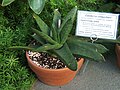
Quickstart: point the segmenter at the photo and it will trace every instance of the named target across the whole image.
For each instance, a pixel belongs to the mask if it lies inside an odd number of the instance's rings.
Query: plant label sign
[[[112,40],[116,39],[117,30],[118,22],[119,14],[106,13],[98,12],[82,11],[78,11],[77,20],[76,35],[77,36],[89,37],[107,39],[114,39]]]

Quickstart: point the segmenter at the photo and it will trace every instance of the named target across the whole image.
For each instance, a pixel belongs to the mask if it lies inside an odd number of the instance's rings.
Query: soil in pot
[[[65,66],[59,59],[49,55],[50,54],[44,53],[33,52],[29,51],[28,53],[30,58],[33,62],[34,63],[38,66],[43,67],[41,68],[52,69],[58,69],[66,67]]]
[[[61,69],[66,67],[62,61],[61,63],[61,60],[56,57],[54,57],[48,54],[49,53],[41,52],[42,53],[36,52],[28,51],[28,54],[30,58],[33,62],[34,63],[38,66],[43,68],[50,69]],[[77,61],[81,59],[80,58],[76,58],[75,56],[75,58]]]
[[[64,85],[68,83],[72,80],[73,80],[76,75],[77,72],[81,67],[84,61],[84,59],[82,58],[76,58],[79,59],[78,62],[78,67],[77,71],[73,71],[67,68],[58,58],[51,56],[46,53],[42,53],[32,52],[28,51],[27,53],[26,51],[26,55],[28,62],[29,65],[32,70],[37,76],[39,80],[48,85],[50,85],[59,86]]]

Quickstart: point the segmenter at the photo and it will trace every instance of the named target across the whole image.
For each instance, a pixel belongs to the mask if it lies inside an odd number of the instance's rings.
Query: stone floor
[[[114,54],[112,54],[106,57],[106,62],[99,63],[91,61],[89,63],[86,68],[85,72],[83,73],[82,71],[84,70],[80,70],[76,76],[73,81],[72,81],[68,84],[64,86],[49,86],[42,83],[38,80],[34,83],[32,90],[120,90],[120,70],[116,65],[116,55]]]

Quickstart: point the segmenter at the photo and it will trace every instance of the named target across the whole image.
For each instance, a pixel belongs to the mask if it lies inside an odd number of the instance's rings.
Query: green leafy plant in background
[[[120,4],[120,1],[118,0],[105,0],[106,3],[111,3],[112,2],[113,3]]]
[[[22,58],[24,57],[18,58],[18,53],[16,52],[22,53],[22,51],[16,51],[18,52],[13,51],[12,51],[7,48],[13,45],[24,45],[22,43],[20,44],[19,38],[15,43],[14,39],[15,41],[14,37],[16,37],[18,35],[19,37],[23,37],[19,35],[21,35],[22,34],[14,34],[18,31],[15,31],[15,32],[9,28],[5,28],[4,26],[0,26],[0,90],[28,90],[33,82],[34,80],[34,75],[32,75],[26,67],[27,66],[23,66],[23,61],[20,59],[24,59]],[[13,43],[14,41],[14,44]]]
[[[105,0],[105,4],[101,6],[100,7],[98,10],[103,12],[107,12],[118,13],[120,12],[120,1],[118,0]]]
[[[48,2],[50,6],[50,7],[52,10],[53,12],[57,7],[62,14],[62,18],[63,17],[68,13],[66,12],[70,12],[68,11],[73,7],[77,6],[77,4],[76,0],[49,0]]]
[[[43,9],[45,4],[45,0],[28,0],[29,5],[32,10],[37,14],[40,14]],[[6,6],[10,4],[16,0],[2,0],[2,6]]]
[[[94,11],[98,11],[98,8],[106,2],[103,0],[77,0],[79,9],[82,10]]]
[[[70,35],[70,33],[72,29],[75,17],[76,17],[77,7],[74,7],[62,20],[63,20],[61,25],[60,21],[61,22],[61,15],[59,11],[57,10],[54,11],[54,14],[52,26],[50,27],[46,24],[45,23],[40,17],[35,14],[33,16],[35,19],[40,29],[41,30],[34,29],[34,28],[32,29],[35,34],[31,36],[37,41],[41,44],[34,46],[14,46],[10,48],[17,49],[15,48],[30,50],[40,52],[46,52],[54,54],[56,56],[61,59],[61,60],[66,66],[72,70],[77,70],[77,62],[74,57],[74,55],[78,55],[78,56],[92,59],[97,61],[102,60],[104,60],[102,53],[105,53],[107,50],[103,45],[99,44],[92,44],[92,43],[80,40],[81,39],[75,36]]]
[[[14,30],[18,29],[16,28],[18,27],[23,28],[23,27],[27,29],[31,28],[30,27],[28,27],[32,25],[30,24],[35,22],[32,20],[32,14],[30,9],[29,8],[28,4],[23,2],[24,1],[18,1],[20,0],[16,1],[12,4],[7,6],[8,7],[1,8],[1,9],[3,12],[5,17],[8,21],[8,23],[4,26],[12,28]]]
[[[23,51],[15,51],[9,49],[10,46],[17,45],[26,45],[26,39],[29,38],[28,34],[28,30],[29,30],[32,23],[32,26],[34,22],[32,22],[31,15],[29,13],[30,9],[26,7],[29,7],[21,1],[18,1],[9,6],[4,8],[0,8],[0,90],[29,90],[29,89],[33,83],[33,82],[35,79],[34,74],[31,73],[27,67],[27,63],[25,60]],[[17,6],[15,5],[17,2]],[[9,8],[12,7],[13,9]],[[19,56],[22,55],[23,53],[23,56]],[[30,20],[31,18],[31,21],[28,20]],[[19,22],[16,21],[18,20]],[[19,54],[17,53],[19,52]]]

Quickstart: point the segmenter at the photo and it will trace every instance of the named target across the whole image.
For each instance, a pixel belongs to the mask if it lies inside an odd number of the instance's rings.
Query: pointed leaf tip
[[[45,4],[45,0],[28,0],[29,5],[32,10],[37,14],[40,14],[41,13],[43,9]]]
[[[10,4],[16,0],[2,0],[2,6],[6,6]]]

